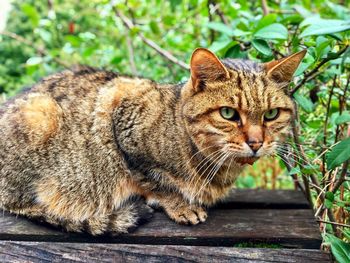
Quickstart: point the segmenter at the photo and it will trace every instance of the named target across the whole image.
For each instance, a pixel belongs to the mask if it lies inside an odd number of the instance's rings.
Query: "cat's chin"
[[[258,157],[239,157],[241,158],[237,158],[236,157],[235,162],[242,165],[248,164],[251,165],[260,158]]]

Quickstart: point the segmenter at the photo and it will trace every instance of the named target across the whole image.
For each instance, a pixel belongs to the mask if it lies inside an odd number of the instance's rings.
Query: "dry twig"
[[[6,31],[2,31],[0,34],[1,35],[9,37],[21,43],[31,47],[35,49],[36,53],[37,53],[41,56],[45,56],[49,54],[48,53],[44,47],[37,47],[30,41],[15,33]],[[58,64],[66,68],[70,67],[70,65],[56,57],[51,58]]]
[[[267,3],[267,1],[266,0],[262,0],[261,2],[264,16],[268,15],[269,13],[269,9]]]
[[[340,223],[334,222],[323,220],[319,220],[321,219],[317,220],[318,222],[330,224],[337,226],[349,227],[350,229],[350,225]]]

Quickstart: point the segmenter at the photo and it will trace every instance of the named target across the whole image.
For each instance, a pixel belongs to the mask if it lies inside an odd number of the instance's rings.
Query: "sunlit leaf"
[[[218,22],[209,22],[208,24],[207,22],[207,27],[215,31],[217,31],[226,34],[227,36],[231,36],[231,37],[235,36],[237,37],[242,36],[248,34],[248,32],[243,31],[239,29],[233,29],[226,25],[222,23]]]
[[[301,33],[299,37],[301,38],[306,36],[315,35],[319,35],[330,34],[345,31],[350,29],[350,20],[346,21],[344,20],[324,19],[317,19],[319,20],[314,19],[317,20],[312,23]]]
[[[149,25],[152,32],[157,35],[158,34],[160,33],[160,29],[157,22],[153,21],[150,21]]]
[[[29,58],[26,62],[26,65],[30,66],[37,65],[43,62],[43,58],[41,57],[33,57]]]
[[[254,35],[256,38],[271,39],[279,39],[284,40],[288,38],[288,32],[287,28],[283,25],[278,23],[274,23],[274,24],[269,25],[257,31]]]
[[[226,40],[217,41],[213,42],[211,46],[208,48],[213,52],[217,52],[226,48],[230,45],[233,41],[229,39],[224,39]]]
[[[21,8],[23,12],[24,13],[28,16],[33,26],[33,27],[37,27],[39,23],[40,17],[40,16],[36,8],[29,4],[26,3],[22,5]]]
[[[331,151],[327,154],[326,159],[328,169],[333,169],[349,159],[350,159],[350,138],[348,138],[337,144],[337,145],[333,147]]]
[[[269,14],[265,16],[260,20],[259,21],[257,25],[257,26],[254,31],[256,32],[257,31],[262,28],[267,26],[275,22],[277,18],[277,15],[272,13],[273,14]]]

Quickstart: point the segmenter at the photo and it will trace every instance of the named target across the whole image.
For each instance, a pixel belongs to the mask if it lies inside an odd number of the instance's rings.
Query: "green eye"
[[[277,118],[279,113],[279,109],[272,109],[270,110],[266,112],[265,112],[264,116],[264,120],[267,121],[271,121]]]
[[[235,121],[239,121],[240,119],[238,112],[234,109],[229,107],[223,107],[220,109],[220,113],[223,118],[229,120]]]

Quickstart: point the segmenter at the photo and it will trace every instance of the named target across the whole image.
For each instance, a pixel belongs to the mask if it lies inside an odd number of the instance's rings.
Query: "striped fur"
[[[270,65],[262,65],[250,61],[228,60],[219,61],[210,51],[200,49],[194,52],[191,62],[191,78],[188,83],[181,85],[161,85],[147,79],[123,76],[111,72],[87,68],[77,68],[47,77],[26,92],[5,103],[0,110],[0,207],[11,212],[46,221],[69,231],[86,231],[94,235],[102,234],[107,232],[115,234],[126,232],[144,219],[149,219],[152,210],[148,205],[160,207],[176,222],[184,224],[195,224],[206,221],[207,215],[205,209],[225,196],[246,163],[252,160],[252,151],[246,142],[250,138],[261,138],[263,145],[253,158],[272,154],[283,135],[288,133],[294,113],[293,103],[280,81],[280,73],[286,65],[289,70],[300,62],[291,65],[287,59]],[[240,115],[240,121],[229,121],[220,116],[220,108],[226,106],[236,109]],[[261,120],[265,112],[276,107],[280,109],[279,117],[274,121],[267,123]]]

